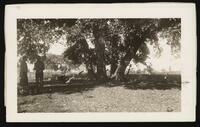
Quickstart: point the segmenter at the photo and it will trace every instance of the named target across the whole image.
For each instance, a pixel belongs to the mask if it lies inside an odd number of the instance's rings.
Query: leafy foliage
[[[160,19],[159,24],[159,28],[160,28],[162,32],[161,33],[161,37],[163,38],[167,38],[168,43],[171,47],[172,54],[176,57],[180,57],[180,53],[181,43],[180,44],[181,36],[181,19],[179,18],[172,18],[170,19]]]
[[[31,62],[34,61],[35,57],[39,54],[46,55],[46,53],[50,47],[50,44],[59,42],[59,39],[64,37],[66,40],[67,50],[63,54],[64,58],[71,60],[75,64],[85,64],[87,68],[95,72],[95,70],[105,73],[105,66],[108,65],[114,66],[113,71],[117,69],[117,64],[121,64],[122,69],[117,70],[125,70],[127,65],[123,63],[128,63],[133,59],[136,63],[140,62],[145,64],[145,60],[148,58],[149,50],[147,44],[153,45],[154,49],[158,51],[158,55],[161,51],[158,41],[159,37],[167,38],[168,42],[172,49],[173,53],[178,56],[180,49],[181,27],[181,19],[177,18],[155,19],[148,19],[142,18],[140,19],[18,19],[17,23],[17,27],[18,55],[21,56],[26,55]]]
[[[42,54],[40,55],[45,55],[49,48],[51,43],[56,43],[60,38],[64,33],[65,35],[65,28],[66,30],[68,26],[69,28],[75,21],[75,19],[66,20],[62,19],[18,19],[17,22],[17,37],[18,45],[17,43],[18,49],[18,56],[22,56],[24,55],[32,62],[34,61],[37,55]]]

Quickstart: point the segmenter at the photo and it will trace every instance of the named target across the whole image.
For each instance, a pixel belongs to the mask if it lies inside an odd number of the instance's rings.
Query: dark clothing
[[[45,67],[44,68],[44,63],[41,61],[37,61],[34,66],[34,68],[36,71],[37,72],[43,72],[43,71]]]
[[[35,76],[36,82],[40,88],[41,86],[42,88],[43,82],[43,71],[45,67],[44,68],[44,63],[40,60],[39,60],[35,63],[34,68],[36,71]]]
[[[36,71],[35,75],[36,79],[36,83],[40,83],[39,84],[40,87],[43,83],[43,72],[38,72]]]
[[[27,76],[28,68],[26,63],[23,59],[20,64],[20,85],[23,87],[27,87],[28,85],[28,77]]]

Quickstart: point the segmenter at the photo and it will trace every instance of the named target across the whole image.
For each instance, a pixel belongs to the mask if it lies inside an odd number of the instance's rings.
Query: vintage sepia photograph
[[[23,122],[21,121],[33,122],[114,122],[171,121],[191,121],[195,120],[195,116],[196,64],[195,8],[193,4],[101,4],[51,5],[13,5],[7,6],[6,13],[6,69],[5,73],[6,79],[5,92],[7,117],[8,121]]]
[[[112,19],[17,19],[17,27],[18,81],[17,85],[18,89],[18,100],[17,104],[19,113],[30,112],[181,112],[181,85],[180,60],[181,18],[127,19],[114,18]]]

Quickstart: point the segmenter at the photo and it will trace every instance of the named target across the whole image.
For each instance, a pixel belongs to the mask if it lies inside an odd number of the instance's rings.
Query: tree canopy
[[[92,76],[98,75],[98,78],[101,79],[107,77],[106,65],[111,65],[110,76],[120,80],[124,78],[123,76],[126,69],[131,60],[145,64],[145,60],[148,58],[149,50],[147,44],[153,45],[155,50],[159,53],[161,52],[158,41],[159,38],[166,38],[172,50],[172,53],[178,56],[180,49],[181,27],[181,19],[177,18],[147,19],[143,18],[137,19],[117,19],[18,19],[17,24],[17,29],[18,51],[18,55],[26,55],[31,62],[39,54],[45,54],[48,50],[51,43],[58,43],[59,38],[64,37],[66,41],[67,49],[63,54],[64,57],[72,60],[74,64],[85,64],[88,71]]]
[[[32,62],[36,59],[37,55],[42,54],[40,55],[45,55],[49,48],[51,43],[57,43],[61,36],[65,34],[65,30],[67,27],[71,27],[74,24],[75,20],[75,19],[66,20],[62,19],[17,19],[17,42],[18,40],[17,46],[18,52],[18,56],[27,56],[31,63]]]

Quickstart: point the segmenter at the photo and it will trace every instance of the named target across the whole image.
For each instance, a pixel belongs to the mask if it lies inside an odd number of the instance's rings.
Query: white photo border
[[[5,11],[5,42],[6,40],[5,81],[6,119],[7,122],[162,122],[195,121],[196,91],[196,67],[197,51],[196,47],[197,43],[196,26],[196,19],[195,4],[189,3],[144,3],[140,4],[132,3],[124,3],[122,4],[29,4],[7,5]],[[109,112],[103,113],[17,113],[17,18],[86,18],[181,18],[181,77],[182,83],[181,90],[181,112],[132,112],[128,113],[124,112],[108,113]],[[182,82],[187,82],[186,81],[190,83],[185,84]]]

